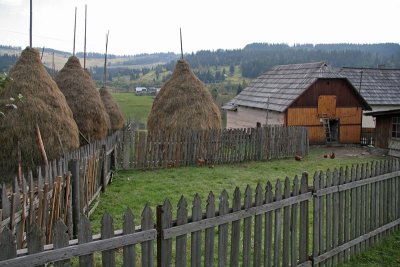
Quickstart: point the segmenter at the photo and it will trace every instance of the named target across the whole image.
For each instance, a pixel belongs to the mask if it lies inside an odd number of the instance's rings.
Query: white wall
[[[242,107],[238,106],[236,111],[227,110],[227,128],[253,128],[257,126],[257,122],[261,123],[262,126],[267,123],[267,110],[254,108]],[[268,125],[284,125],[284,113],[273,111],[269,111],[268,118]]]
[[[376,123],[375,122],[375,118],[372,116],[367,116],[363,115],[362,120],[362,127],[365,128],[375,128]],[[400,109],[400,106],[371,106],[373,112],[374,111],[381,111],[395,109]],[[366,112],[370,112],[368,111],[363,111]]]

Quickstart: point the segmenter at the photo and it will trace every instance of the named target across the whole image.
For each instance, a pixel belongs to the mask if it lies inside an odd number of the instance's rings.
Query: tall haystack
[[[12,79],[0,93],[0,109],[5,112],[5,116],[0,116],[0,174],[8,174],[14,172],[17,168],[18,142],[20,147],[22,163],[23,167],[31,167],[43,165],[43,160],[38,143],[36,132],[36,123],[40,130],[47,156],[50,159],[58,158],[62,153],[79,148],[79,137],[77,125],[73,118],[73,114],[64,96],[41,62],[39,52],[29,47],[24,50],[16,63],[10,71],[9,76]],[[14,101],[18,109],[10,108],[4,109],[4,104],[10,101],[10,98],[16,98],[20,93],[23,97],[23,101]]]
[[[105,87],[102,87],[99,91],[102,100],[110,119],[111,129],[113,130],[117,130],[122,128],[124,124],[124,119],[123,115],[119,106],[115,101],[112,96],[109,92]]]
[[[176,129],[221,129],[221,117],[219,109],[214,102],[210,93],[205,86],[194,74],[191,70],[189,64],[183,60],[179,60],[176,65],[175,69],[170,80],[165,83],[158,94],[155,99],[149,116],[147,125],[149,132],[161,130],[168,131]]]
[[[107,136],[110,125],[110,120],[103,103],[93,81],[90,76],[82,67],[77,57],[73,56],[68,59],[68,60],[64,67],[59,72],[55,79],[55,80],[62,92],[65,96],[68,104],[73,112],[74,118],[82,135],[89,140],[99,140]],[[85,143],[81,141],[82,145]]]

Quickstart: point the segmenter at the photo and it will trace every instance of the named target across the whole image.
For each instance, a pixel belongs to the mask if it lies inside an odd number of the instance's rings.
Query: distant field
[[[146,123],[149,112],[150,113],[153,101],[153,97],[149,96],[137,96],[133,93],[112,93],[112,95],[116,101],[120,106],[125,116],[126,120],[130,119],[137,122]]]

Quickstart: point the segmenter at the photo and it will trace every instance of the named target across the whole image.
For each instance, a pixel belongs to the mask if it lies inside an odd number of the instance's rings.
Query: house
[[[223,107],[227,112],[227,128],[233,128],[252,127],[264,125],[308,126],[310,144],[322,144],[327,142],[356,143],[360,142],[362,110],[371,108],[349,81],[323,62],[310,63],[276,66],[252,81],[252,83]]]
[[[382,111],[387,110],[400,109],[400,69],[365,68],[352,68],[344,67],[339,70],[339,73],[350,81],[356,89],[363,97],[371,107],[373,111]],[[374,116],[363,116],[362,126],[365,128],[371,128],[375,127]]]
[[[149,90],[145,87],[136,87],[135,90],[135,94],[139,95],[144,94]]]
[[[397,157],[400,157],[400,109],[391,109],[393,110],[374,111],[370,112],[366,112],[365,115],[374,117],[376,121],[375,136],[375,147],[389,150],[389,155]]]

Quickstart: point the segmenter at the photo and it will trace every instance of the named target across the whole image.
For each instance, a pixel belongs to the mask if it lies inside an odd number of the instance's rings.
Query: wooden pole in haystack
[[[36,133],[38,140],[39,145],[41,152],[43,160],[46,166],[48,165],[48,161],[46,152],[44,146],[43,141],[42,139],[40,130],[37,124],[36,125]]]
[[[55,68],[54,55],[54,51],[52,54],[52,68],[53,78],[54,78],[56,73],[55,72]]]
[[[29,33],[30,41],[30,46],[32,49],[32,0],[30,0],[30,35]]]
[[[76,31],[76,23],[77,11],[77,7],[75,7],[75,18],[74,27],[74,31],[73,46],[73,56],[75,56],[75,47]]]
[[[41,57],[41,62],[43,57],[45,47],[42,48]]]
[[[18,164],[18,181],[21,186],[22,184],[22,163],[21,154],[20,143],[18,140],[17,144],[17,148],[18,152],[17,150]]]
[[[183,49],[182,40],[182,36],[181,27],[180,30],[180,39],[181,53],[181,58],[183,61]]]
[[[86,32],[87,28],[87,5],[85,5],[85,24],[84,39],[84,61],[83,68],[86,69],[86,40],[87,30]]]
[[[103,83],[103,87],[106,88],[106,83],[107,67],[107,58],[108,44],[109,30],[106,35],[106,42],[105,57],[104,66]]]

